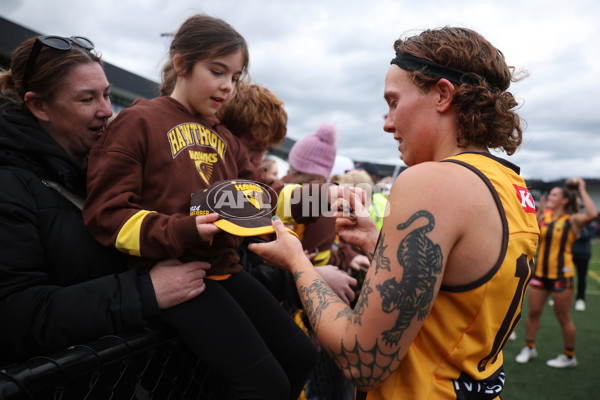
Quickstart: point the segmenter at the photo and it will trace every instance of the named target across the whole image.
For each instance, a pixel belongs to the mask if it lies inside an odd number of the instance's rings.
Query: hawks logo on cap
[[[208,188],[199,190],[192,194],[190,210],[190,215],[206,215],[213,212],[218,213],[220,217],[214,224],[228,233],[238,236],[256,236],[275,232],[270,221],[277,203],[277,194],[268,186],[261,183],[248,180],[236,179],[217,182]]]
[[[256,191],[244,190],[243,193],[247,200],[255,207],[259,210],[263,209],[262,191]]]

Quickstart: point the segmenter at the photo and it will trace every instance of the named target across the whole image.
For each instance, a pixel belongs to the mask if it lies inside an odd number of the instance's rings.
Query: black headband
[[[473,74],[465,72],[461,70],[435,63],[425,59],[417,57],[407,53],[396,53],[396,57],[391,60],[391,64],[394,64],[403,69],[409,71],[421,71],[425,74],[447,79],[451,82],[458,84],[464,83],[473,84],[479,83],[479,81]]]

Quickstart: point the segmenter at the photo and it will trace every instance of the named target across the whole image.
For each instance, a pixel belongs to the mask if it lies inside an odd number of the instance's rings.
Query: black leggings
[[[577,292],[576,299],[580,299],[585,300],[586,281],[587,277],[588,269],[590,258],[582,257],[577,257],[573,256],[573,260],[576,267],[577,275]]]
[[[223,281],[205,280],[206,290],[194,299],[161,312],[163,320],[173,326],[185,343],[207,364],[229,379],[237,391],[239,399],[297,399],[316,361],[316,349],[304,332],[295,323],[291,317],[264,286],[246,272],[240,272]]]

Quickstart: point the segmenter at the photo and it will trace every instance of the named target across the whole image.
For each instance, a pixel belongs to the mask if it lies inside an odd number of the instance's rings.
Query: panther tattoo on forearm
[[[433,215],[427,211],[421,210],[414,214],[405,222],[398,225],[397,230],[404,230],[408,228],[419,218],[427,218],[427,224],[410,232],[400,243],[397,252],[398,263],[403,267],[402,279],[399,283],[395,278],[388,279],[384,283],[376,285],[377,290],[381,293],[383,312],[390,313],[398,310],[399,314],[395,324],[392,328],[383,332],[383,342],[389,346],[396,345],[412,320],[416,315],[419,320],[425,319],[432,302],[435,284],[438,276],[442,270],[442,254],[440,246],[434,243],[425,235],[434,228],[435,223]]]

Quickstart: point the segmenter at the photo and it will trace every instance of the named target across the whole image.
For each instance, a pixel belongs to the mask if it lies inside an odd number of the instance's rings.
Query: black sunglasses
[[[25,94],[27,91],[27,83],[32,73],[37,59],[43,45],[47,46],[56,50],[67,51],[71,49],[73,43],[89,51],[90,50],[94,49],[94,45],[92,41],[84,37],[77,36],[73,36],[69,38],[57,36],[38,36],[32,47],[23,75],[23,87]]]

